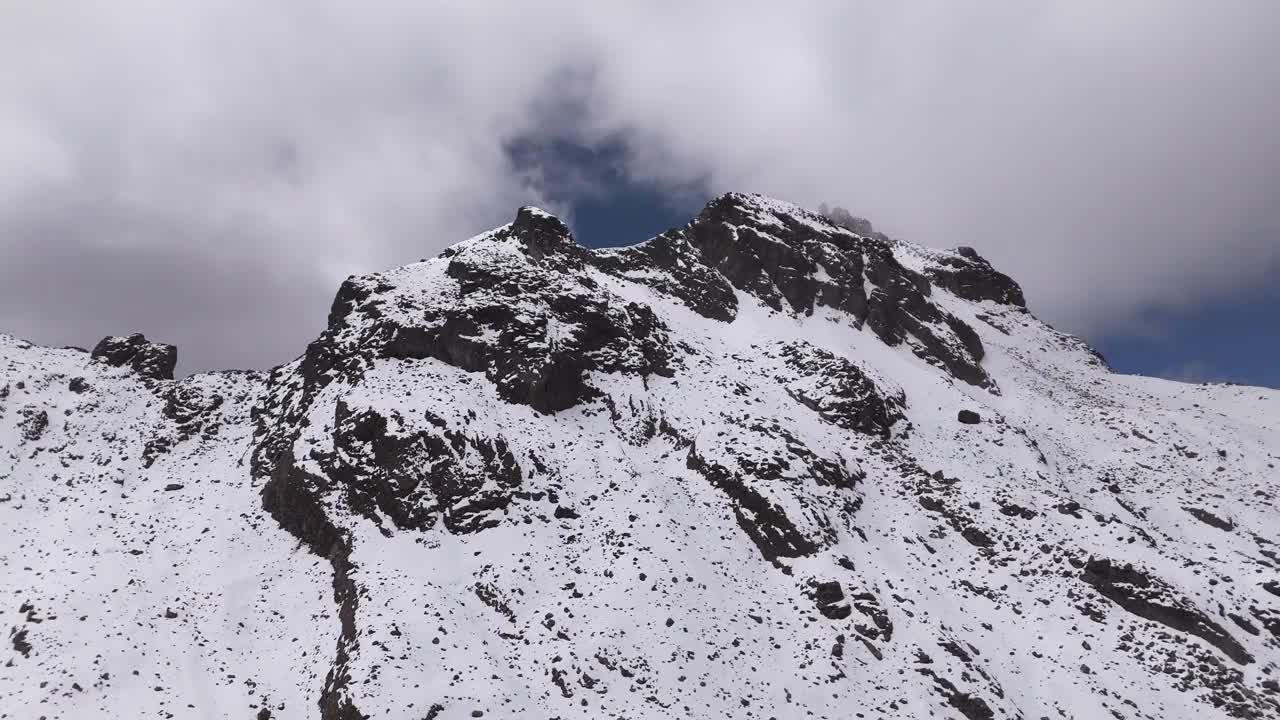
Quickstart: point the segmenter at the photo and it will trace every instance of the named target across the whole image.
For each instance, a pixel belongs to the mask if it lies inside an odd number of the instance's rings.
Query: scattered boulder
[[[948,702],[970,720],[992,720],[995,716],[988,704],[981,698],[965,693],[957,693],[948,697]]]
[[[13,628],[10,633],[10,637],[14,650],[19,653],[25,658],[29,658],[32,648],[32,646],[27,638],[28,630],[24,629]]]
[[[957,418],[960,423],[972,425],[977,424],[981,422],[981,416],[976,412],[968,409],[964,409],[959,411]]]
[[[1183,509],[1197,519],[1204,523],[1216,528],[1228,532],[1235,530],[1235,524],[1229,519],[1222,518],[1207,510],[1201,508],[1190,506],[1184,506]]]
[[[818,582],[814,587],[813,595],[819,611],[823,616],[833,620],[845,619],[851,615],[852,610],[838,581]]]

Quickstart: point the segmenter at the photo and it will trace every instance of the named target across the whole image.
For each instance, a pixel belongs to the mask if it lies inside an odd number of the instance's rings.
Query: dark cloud
[[[281,2],[124,0],[103,5],[50,0],[0,8],[0,273],[0,327],[42,342],[88,344],[104,333],[140,329],[183,345],[184,370],[222,365],[265,366],[294,356],[322,322],[332,290],[343,276],[425,256],[507,218],[517,204],[543,201],[562,211],[569,193],[546,186],[582,180],[512,155],[512,145],[550,137],[588,147],[625,148],[610,161],[644,187],[759,190],[805,203],[838,202],[892,233],[930,245],[975,245],[1022,281],[1035,311],[1073,331],[1099,332],[1127,327],[1151,308],[1186,306],[1261,282],[1280,260],[1280,222],[1270,206],[1280,194],[1280,49],[1280,4],[1242,0],[1207,3],[1128,2],[972,3],[745,2],[529,3],[291,0]]]
[[[303,262],[266,262],[246,252],[220,252],[221,247],[240,243],[215,229],[196,226],[185,218],[117,217],[102,208],[72,206],[21,217],[7,230],[9,239],[23,249],[0,265],[0,325],[4,331],[48,344],[90,347],[104,335],[141,331],[153,339],[178,344],[182,372],[232,367],[258,367],[292,358],[323,329],[333,283]],[[98,241],[103,236],[173,238],[172,242],[114,245]]]

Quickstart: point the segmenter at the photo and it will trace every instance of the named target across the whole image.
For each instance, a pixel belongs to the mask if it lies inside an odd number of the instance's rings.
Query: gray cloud
[[[102,334],[137,329],[182,345],[183,370],[226,365],[265,366],[294,356],[318,329],[339,278],[424,256],[508,218],[514,206],[546,196],[538,174],[514,165],[503,149],[513,140],[552,132],[585,143],[623,140],[628,173],[677,188],[754,189],[813,205],[824,200],[843,204],[891,233],[931,245],[974,245],[1021,280],[1037,313],[1076,332],[1123,329],[1145,309],[1192,303],[1263,280],[1280,263],[1280,226],[1270,206],[1280,194],[1279,4],[1246,0],[1205,3],[1130,2],[796,3],[786,7],[764,2],[524,3],[297,0],[266,4],[240,0],[125,0],[101,5],[49,0],[0,7],[0,255],[0,328],[43,342],[89,344]]]

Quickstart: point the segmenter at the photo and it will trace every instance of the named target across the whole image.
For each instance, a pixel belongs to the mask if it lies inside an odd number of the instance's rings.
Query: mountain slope
[[[630,249],[586,251],[553,216],[525,207],[511,224],[456,245],[436,259],[344,282],[324,333],[295,361],[266,374],[223,373],[164,380],[164,348],[121,341],[88,355],[5,340],[0,411],[0,523],[16,529],[0,545],[13,650],[0,679],[0,695],[52,718],[96,711],[140,717],[712,717],[1271,717],[1280,715],[1280,582],[1275,532],[1280,393],[1254,388],[1190,385],[1115,375],[1082,342],[1054,331],[1026,312],[1019,287],[970,250],[935,251],[837,225],[797,207],[755,195],[719,197],[688,225]]]

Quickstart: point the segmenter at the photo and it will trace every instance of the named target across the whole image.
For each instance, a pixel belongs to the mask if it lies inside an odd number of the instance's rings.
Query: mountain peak
[[[574,242],[569,227],[558,217],[540,208],[533,206],[524,206],[518,209],[515,219],[511,226],[511,231],[521,236],[531,236],[538,239],[540,243],[548,241],[559,242]]]
[[[450,720],[478,717],[748,717],[1060,717],[1258,718],[1275,716],[1280,633],[1274,537],[1280,393],[1254,388],[1195,386],[1112,374],[1082,343],[1043,324],[1024,308],[1020,288],[972,250],[934,251],[759,195],[733,193],[715,199],[689,223],[630,248],[588,250],[550,213],[521,207],[512,223],[452,246],[435,259],[345,280],[336,294],[325,330],[293,361],[266,373],[213,373],[159,382],[172,348],[135,336],[107,339],[92,353],[40,348],[0,333],[0,528],[0,571],[4,571],[0,698],[51,717],[116,716],[123,696],[131,716]]]

